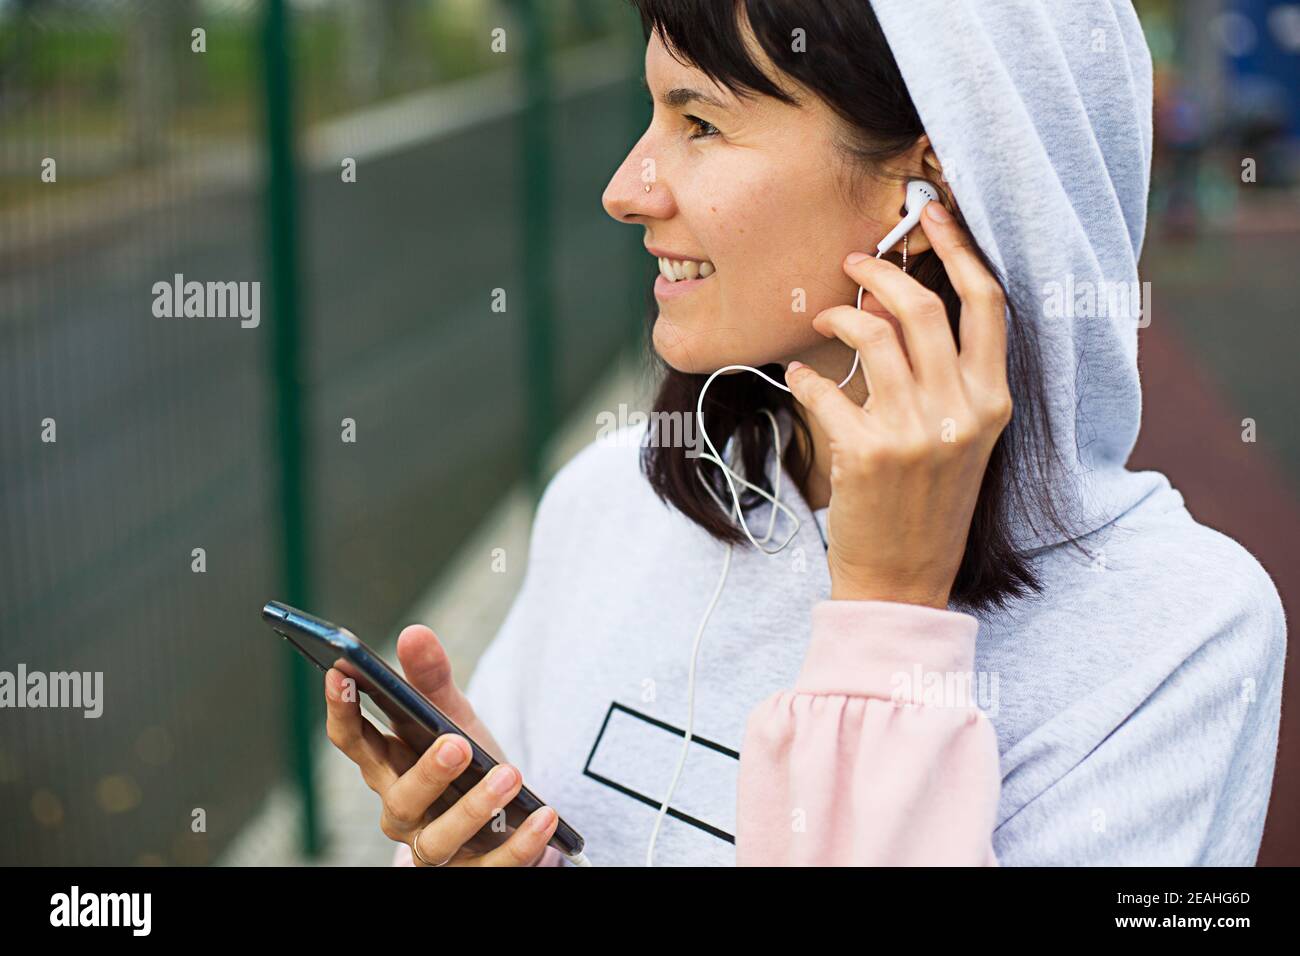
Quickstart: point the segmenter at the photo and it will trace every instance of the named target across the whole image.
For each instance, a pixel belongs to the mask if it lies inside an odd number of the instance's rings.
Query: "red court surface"
[[[1200,522],[1233,537],[1251,552],[1271,575],[1281,595],[1290,626],[1300,602],[1300,573],[1295,558],[1300,516],[1294,482],[1266,442],[1243,443],[1241,419],[1261,415],[1241,408],[1183,341],[1169,315],[1155,307],[1151,325],[1140,332],[1139,357],[1144,397],[1143,424],[1129,467],[1134,470],[1154,469],[1163,472],[1182,494],[1191,513]],[[1300,819],[1294,810],[1300,801],[1300,709],[1297,705],[1300,670],[1295,640],[1289,635],[1279,752],[1272,800],[1258,864],[1263,865],[1296,865],[1300,860]],[[1280,408],[1280,418],[1290,419],[1296,408]],[[1293,352],[1278,360],[1294,361]]]

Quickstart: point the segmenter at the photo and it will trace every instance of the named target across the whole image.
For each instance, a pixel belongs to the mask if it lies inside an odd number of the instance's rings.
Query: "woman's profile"
[[[470,839],[525,782],[581,830],[594,865],[1253,865],[1260,845],[1275,761],[1286,634],[1282,606],[1269,575],[1240,544],[1195,520],[1163,473],[1126,469],[1142,418],[1137,335],[1151,313],[1136,270],[1145,230],[1152,142],[1151,59],[1135,14],[1127,3],[992,4],[980,1],[633,0],[646,30],[645,78],[654,115],[604,190],[605,210],[638,230],[659,268],[650,343],[661,372],[654,412],[690,419],[709,441],[684,448],[652,425],[588,446],[553,479],[539,505],[522,592],[462,695],[435,635],[420,625],[404,630],[397,650],[408,679],[505,764],[443,814],[429,809],[469,759],[463,742],[445,736],[421,757],[365,724],[332,670],[326,680],[330,736],[383,798],[383,830],[416,865],[550,865],[564,862],[546,843],[557,818],[545,808],[497,848],[477,848]],[[902,219],[910,181],[938,191],[904,239],[878,259],[875,247]]]

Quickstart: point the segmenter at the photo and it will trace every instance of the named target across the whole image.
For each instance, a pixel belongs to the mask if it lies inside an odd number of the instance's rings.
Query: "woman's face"
[[[865,180],[854,208],[847,189],[854,179],[843,152],[834,144],[838,120],[823,100],[797,88],[798,107],[762,95],[742,100],[671,56],[657,36],[652,36],[645,57],[646,81],[655,101],[651,124],[613,176],[603,196],[604,209],[617,220],[645,226],[644,243],[650,256],[668,260],[654,286],[659,312],[652,335],[657,353],[672,367],[686,373],[708,373],[728,364],[760,365],[798,359],[829,375],[846,372],[852,357],[847,347],[820,335],[810,324],[819,311],[855,301],[857,288],[842,270],[843,259],[851,252],[869,250],[897,222],[903,187]],[[665,271],[688,278],[675,282],[661,274]]]

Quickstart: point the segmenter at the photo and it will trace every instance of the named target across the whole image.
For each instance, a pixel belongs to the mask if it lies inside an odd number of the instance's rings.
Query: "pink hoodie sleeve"
[[[999,865],[991,844],[1000,790],[999,756],[994,728],[975,704],[973,663],[978,620],[969,614],[892,602],[826,600],[814,607],[811,640],[795,689],[776,692],[750,712],[740,756],[736,844],[737,865]]]
[[[543,853],[531,866],[563,866],[564,856],[552,846],[547,845]],[[395,849],[394,857],[391,866],[414,866],[411,849],[406,844],[399,844]]]

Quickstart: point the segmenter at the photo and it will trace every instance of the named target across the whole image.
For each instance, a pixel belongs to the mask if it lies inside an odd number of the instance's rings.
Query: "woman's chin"
[[[733,357],[723,355],[715,357],[710,354],[708,350],[689,350],[680,348],[674,349],[656,349],[657,354],[669,367],[680,373],[695,375],[708,375],[728,365],[749,364]]]
[[[687,330],[660,315],[655,322],[652,339],[653,347],[660,359],[675,371],[686,374],[710,374],[725,365],[747,363],[735,349],[726,348],[724,343],[717,342],[718,337],[696,329]]]
[[[681,350],[667,350],[656,348],[656,352],[667,366],[679,373],[696,375],[709,374],[727,362],[710,363],[701,359],[698,354],[681,352]]]
[[[711,357],[706,349],[702,350],[698,348],[699,340],[698,334],[692,336],[666,318],[662,314],[656,318],[653,328],[652,341],[654,350],[661,360],[676,371],[688,374],[703,374],[706,370],[707,359]],[[693,349],[688,345],[688,338],[696,338],[697,348]]]
[[[655,352],[663,362],[677,372],[695,375],[707,375],[727,366],[738,365],[759,368],[772,363],[784,363],[779,348],[761,351],[744,347],[747,343],[737,343],[734,338],[723,335],[713,335],[697,330],[687,331],[668,321],[662,315],[656,320],[653,330],[652,343]]]

